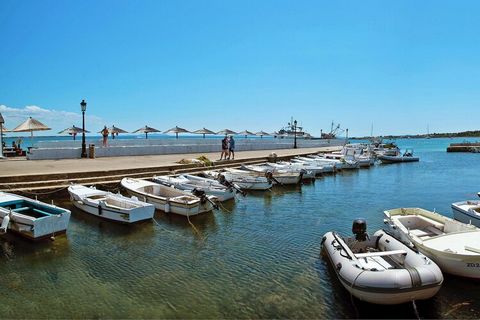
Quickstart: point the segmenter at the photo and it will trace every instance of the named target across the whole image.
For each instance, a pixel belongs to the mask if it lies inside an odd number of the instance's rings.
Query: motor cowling
[[[352,233],[354,234],[357,241],[366,241],[368,236],[367,231],[367,223],[365,219],[361,218],[358,218],[353,221],[352,226]]]

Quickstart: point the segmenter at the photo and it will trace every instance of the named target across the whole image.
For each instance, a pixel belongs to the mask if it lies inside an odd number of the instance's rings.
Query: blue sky
[[[39,118],[57,131],[72,124],[80,125],[79,103],[84,97],[88,103],[88,129],[95,131],[105,124],[133,130],[147,124],[163,131],[176,125],[193,130],[205,127],[215,130],[224,128],[275,131],[293,116],[313,135],[317,135],[334,120],[350,130],[351,135],[369,135],[372,122],[375,134],[425,133],[428,123],[431,132],[460,131],[478,129],[478,103],[480,99],[479,1],[262,1],[236,0],[204,1],[130,1],[112,0],[82,1],[23,1],[1,0],[0,5],[0,38],[2,42],[0,65],[0,110],[6,119],[7,128],[15,126],[29,115]]]

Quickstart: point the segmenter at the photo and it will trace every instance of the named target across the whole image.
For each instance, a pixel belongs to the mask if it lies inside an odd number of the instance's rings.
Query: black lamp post
[[[296,135],[297,127],[297,120],[294,120],[293,124],[294,122],[294,149],[298,148],[297,147],[297,139]]]
[[[82,100],[80,104],[81,105],[82,117],[82,150],[81,157],[83,158],[87,158],[86,146],[85,137],[85,114],[87,103],[86,104],[85,100]]]
[[[4,158],[3,157],[3,126],[4,122],[5,122],[3,117],[0,112],[0,159]]]

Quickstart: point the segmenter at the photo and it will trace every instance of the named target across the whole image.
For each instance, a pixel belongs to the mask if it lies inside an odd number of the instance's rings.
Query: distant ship
[[[340,128],[340,124],[336,124],[332,121],[331,125],[331,129],[329,133],[324,133],[321,129],[321,139],[335,139],[338,133],[342,133],[346,130],[344,130]]]
[[[302,126],[296,126],[296,129],[293,121],[293,117],[292,117],[290,122],[286,123],[288,124],[282,128],[278,131],[278,136],[284,137],[287,138],[292,138],[296,135],[297,138],[301,138],[308,139],[312,137],[310,134],[304,131]]]

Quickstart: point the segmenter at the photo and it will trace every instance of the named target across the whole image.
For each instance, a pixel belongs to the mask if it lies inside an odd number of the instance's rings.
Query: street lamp
[[[298,148],[297,147],[297,139],[296,135],[297,127],[297,120],[294,120],[293,124],[294,122],[294,149]]]
[[[0,159],[4,158],[3,157],[3,126],[5,122],[3,117],[0,112]]]
[[[82,150],[81,157],[83,158],[87,158],[86,148],[85,135],[85,113],[87,104],[84,99],[83,99],[80,104],[81,105],[82,117]]]

